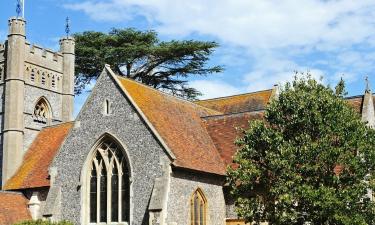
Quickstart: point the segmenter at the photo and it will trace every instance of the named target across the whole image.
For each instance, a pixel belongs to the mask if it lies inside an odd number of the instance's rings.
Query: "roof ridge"
[[[216,110],[203,106],[200,105],[195,103],[195,102],[187,100],[178,96],[175,96],[169,93],[165,92],[162,91],[155,88],[151,87],[147,85],[132,79],[127,78],[119,75],[115,75],[120,79],[129,80],[127,81],[133,82],[144,87],[162,94],[168,96],[177,100],[180,100],[187,103],[199,108],[201,108],[207,110],[211,112],[214,112],[218,114],[219,115],[223,113]]]
[[[224,99],[240,96],[243,96],[253,94],[259,93],[262,92],[271,91],[274,89],[263,89],[265,90],[260,90],[258,91],[245,93],[233,95],[226,96],[214,98],[199,100],[193,102],[201,102],[210,101]]]

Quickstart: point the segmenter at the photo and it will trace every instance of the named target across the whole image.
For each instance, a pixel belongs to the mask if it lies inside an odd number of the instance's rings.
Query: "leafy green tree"
[[[208,66],[207,62],[210,56],[218,45],[216,42],[208,42],[188,40],[189,41],[174,41],[164,42],[159,40],[156,32],[152,31],[140,31],[133,29],[113,29],[110,33],[94,32],[88,32],[78,33],[74,35],[76,42],[76,93],[80,93],[90,81],[97,78],[105,64],[110,64],[118,74],[141,82],[152,87],[164,90],[178,96],[190,99],[194,99],[201,94],[195,89],[188,86],[186,78],[191,75],[206,75],[223,71],[221,66]]]
[[[67,221],[53,222],[52,222],[48,220],[44,220],[38,219],[40,220],[34,220],[26,221],[14,224],[15,225],[73,225],[73,223]]]
[[[359,115],[349,106],[343,97],[345,90],[342,80],[334,90],[321,84],[308,75],[297,78],[292,82],[285,85],[278,98],[272,101],[266,109],[264,119],[250,122],[249,130],[243,130],[243,136],[236,141],[239,150],[233,159],[237,166],[228,169],[228,180],[232,190],[238,215],[248,221],[262,222],[267,220],[270,224],[285,225],[356,225],[375,224],[375,207],[367,191],[374,188],[375,148],[375,132],[361,121]]]

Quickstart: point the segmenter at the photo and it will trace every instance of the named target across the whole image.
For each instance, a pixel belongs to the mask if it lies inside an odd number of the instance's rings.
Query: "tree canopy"
[[[186,78],[191,75],[207,75],[213,73],[221,72],[223,68],[220,66],[207,66],[209,57],[218,45],[216,42],[210,42],[190,40],[182,41],[173,40],[171,41],[160,41],[156,32],[152,31],[142,31],[130,29],[114,29],[107,33],[89,31],[75,34],[76,46],[76,93],[80,93],[90,81],[98,77],[105,64],[110,64],[118,74],[141,82],[155,88],[164,90],[178,96],[190,99],[194,99],[202,94],[195,89],[188,86]]]
[[[250,122],[248,129],[243,131],[243,136],[235,142],[240,147],[234,158],[235,167],[228,168],[228,180],[235,200],[236,210],[239,216],[247,220],[256,222],[267,221],[271,224],[284,225],[354,225],[375,224],[375,207],[368,190],[374,189],[375,147],[375,131],[364,124],[357,113],[347,103],[343,96],[346,91],[342,80],[334,90],[307,76],[302,76],[287,84],[283,87],[278,98],[272,101],[266,109],[264,119]]]

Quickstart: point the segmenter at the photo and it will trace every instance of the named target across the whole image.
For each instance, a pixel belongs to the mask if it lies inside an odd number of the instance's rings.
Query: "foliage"
[[[300,225],[304,224],[319,225],[354,225],[375,224],[375,207],[368,194],[368,189],[374,189],[375,145],[375,131],[364,124],[360,119],[357,113],[348,105],[343,97],[345,90],[343,81],[340,82],[335,91],[321,84],[308,75],[297,78],[292,82],[285,85],[278,98],[272,101],[266,109],[264,121],[252,121],[248,130],[243,130],[243,136],[235,142],[240,147],[233,160],[239,167],[228,168],[228,180],[235,198],[236,210],[239,216],[244,218],[248,221],[268,221],[272,224],[283,225]]]
[[[222,71],[222,67],[218,66],[208,67],[207,62],[210,56],[218,45],[216,42],[208,42],[188,40],[189,41],[174,41],[164,42],[159,40],[155,31],[140,31],[133,29],[114,29],[107,34],[107,33],[89,31],[89,32],[78,33],[74,35],[76,42],[76,70],[77,74],[76,85],[76,93],[80,93],[89,82],[98,77],[105,64],[110,64],[118,74],[139,81],[152,87],[165,90],[175,95],[191,99],[195,98],[201,94],[195,89],[187,86],[186,78],[190,75],[205,75]]]
[[[42,220],[38,219],[40,220],[34,220],[26,221],[14,224],[15,225],[73,225],[73,223],[67,221],[53,222],[52,222],[48,220]]]

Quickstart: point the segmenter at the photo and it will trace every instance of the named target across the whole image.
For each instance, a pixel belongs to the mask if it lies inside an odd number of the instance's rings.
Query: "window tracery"
[[[41,123],[46,124],[49,122],[50,118],[50,110],[48,104],[44,98],[41,98],[37,103],[34,108],[33,117],[34,117],[34,121],[37,122]]]
[[[90,224],[122,224],[125,222],[129,222],[129,210],[130,196],[129,192],[130,188],[129,176],[129,172],[126,159],[122,149],[116,142],[109,138],[106,138],[97,148],[94,153],[94,156],[91,164],[89,182],[90,182],[89,189],[89,217]]]
[[[206,225],[206,221],[207,217],[206,214],[207,206],[207,202],[205,197],[203,193],[200,189],[197,189],[194,193],[191,199],[191,225]]]

